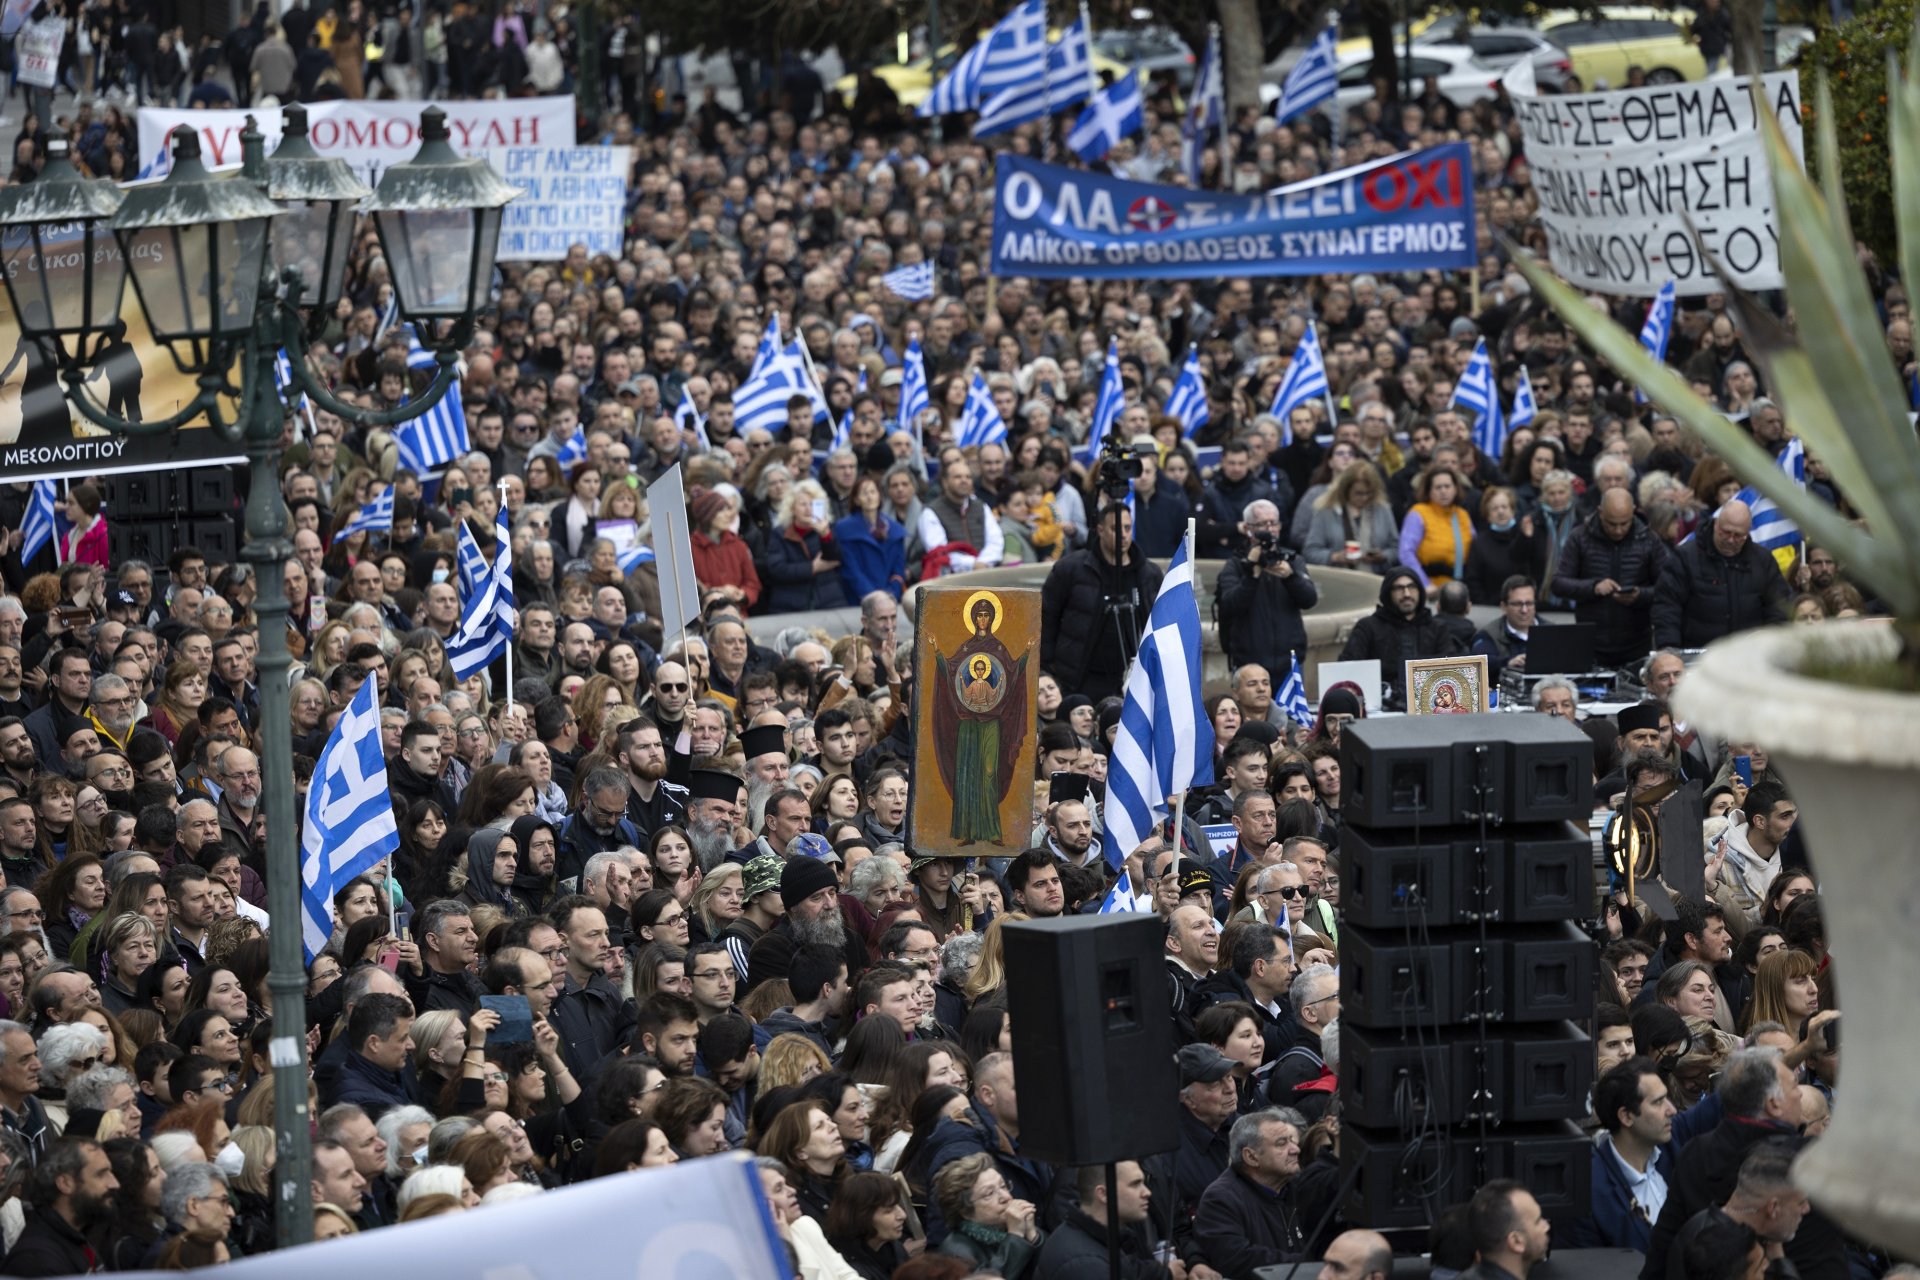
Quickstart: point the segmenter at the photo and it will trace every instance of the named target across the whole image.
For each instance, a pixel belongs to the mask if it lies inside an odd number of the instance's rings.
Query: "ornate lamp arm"
[[[212,368],[198,376],[199,390],[182,410],[164,419],[149,421],[132,422],[114,416],[97,406],[83,388],[87,373],[79,364],[70,364],[61,371],[67,386],[66,400],[88,421],[116,435],[138,437],[163,434],[180,428],[203,414],[222,437],[230,441],[239,441],[243,435],[240,422],[229,422],[219,412],[218,395],[227,388],[224,375]]]
[[[474,327],[470,316],[457,322],[449,336],[449,347],[434,352],[438,367],[432,381],[424,393],[391,410],[368,410],[339,399],[308,372],[304,359],[288,358],[294,382],[320,406],[346,420],[367,426],[391,426],[420,418],[443,398],[458,376],[455,366],[461,349],[469,342]],[[282,344],[291,350],[298,349],[301,329],[296,311],[289,305],[280,312]]]

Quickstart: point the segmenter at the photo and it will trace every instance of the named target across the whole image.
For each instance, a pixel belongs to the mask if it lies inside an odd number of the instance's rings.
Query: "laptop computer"
[[[1554,625],[1540,625],[1532,629],[1528,638],[1526,671],[1531,676],[1585,674],[1594,670],[1598,626],[1594,624],[1571,623]]]

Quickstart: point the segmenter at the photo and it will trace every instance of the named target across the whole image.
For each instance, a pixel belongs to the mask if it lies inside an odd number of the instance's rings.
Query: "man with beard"
[[[98,789],[110,809],[126,812],[135,811],[131,792],[135,783],[135,772],[127,756],[118,750],[104,750],[88,758],[84,764],[85,783]]]
[[[33,741],[36,758],[43,762],[52,762],[60,756],[62,746],[74,731],[90,725],[88,718],[88,697],[93,679],[91,667],[84,649],[68,648],[59,651],[51,661],[51,696],[46,703],[25,718],[24,724]]]
[[[1450,656],[1456,648],[1444,625],[1426,604],[1418,577],[1404,566],[1387,571],[1379,588],[1379,603],[1375,611],[1355,624],[1339,657],[1341,662],[1374,659],[1381,663],[1381,678],[1391,687],[1391,702],[1396,706],[1405,704],[1405,662],[1410,659]]]
[[[88,1229],[105,1220],[111,1211],[111,1195],[119,1186],[103,1147],[91,1140],[75,1137],[58,1140],[36,1164],[27,1196],[32,1206],[27,1212],[25,1228],[6,1261],[7,1273],[16,1276],[60,1276],[85,1273],[97,1269],[97,1258],[85,1237]]]
[[[716,770],[697,770],[691,776],[691,799],[687,811],[687,832],[697,866],[705,873],[727,860],[734,851],[734,830],[739,820],[739,807],[742,781],[734,775]]]
[[[568,675],[579,675],[585,680],[595,675],[594,664],[598,656],[599,646],[593,627],[586,622],[570,622],[561,632],[559,659],[555,679],[556,683]]]
[[[551,605],[544,602],[530,602],[522,607],[520,615],[521,624],[515,637],[516,649],[515,671],[518,677],[535,677],[551,686],[557,679],[558,664],[555,656],[556,634],[556,615]]]
[[[753,945],[749,954],[749,976],[739,995],[742,1000],[758,983],[785,978],[795,950],[800,946],[817,945],[837,949],[847,962],[849,978],[854,980],[869,964],[866,948],[859,938],[848,931],[840,908],[838,880],[831,864],[804,856],[788,860],[782,870],[779,889],[785,915]]]
[[[94,678],[89,694],[90,709],[88,718],[103,742],[119,750],[125,750],[134,727],[138,699],[133,689],[124,678],[117,675],[101,675]]]
[[[748,781],[783,787],[788,779],[790,764],[786,746],[785,717],[775,711],[766,713],[774,722],[755,725],[741,734]]]
[[[625,815],[628,801],[628,784],[625,772],[609,767],[593,769],[582,782],[575,814],[566,824],[558,840],[556,876],[561,881],[571,880],[577,883],[587,861],[595,854],[644,842],[638,831]]]
[[[39,770],[34,743],[23,719],[10,716],[0,720],[0,778],[12,782],[23,795],[31,785]]]
[[[648,703],[643,709],[658,727],[663,741],[670,742],[678,737],[685,723],[692,690],[690,675],[686,666],[676,661],[663,661],[655,670],[653,687]]]
[[[567,945],[565,978],[560,994],[553,1000],[549,1017],[560,1037],[562,1054],[575,1077],[588,1088],[602,1067],[631,1041],[635,1026],[635,1009],[606,976],[605,970],[613,949],[606,913],[588,897],[576,894],[561,898],[549,906],[547,914]]]
[[[264,786],[258,758],[252,751],[236,745],[221,756],[216,768],[220,776],[222,792],[218,807],[223,840],[231,847],[238,850],[244,863],[263,873],[264,815],[258,808]]]
[[[662,827],[684,823],[690,796],[689,788],[665,780],[667,769],[667,754],[662,729],[653,721],[641,717],[620,729],[618,750],[625,766],[629,790],[626,817],[643,837],[649,838]]]

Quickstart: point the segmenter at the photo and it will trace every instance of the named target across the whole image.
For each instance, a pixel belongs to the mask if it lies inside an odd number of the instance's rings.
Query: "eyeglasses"
[[[731,981],[735,978],[731,968],[693,973],[692,978],[697,981]]]
[[[39,907],[29,909],[7,911],[9,918],[18,919],[44,919],[45,912]]]
[[[505,1073],[499,1072],[489,1072],[483,1076],[483,1082],[491,1084],[504,1084],[508,1082],[509,1078]]]
[[[691,686],[687,683],[661,683],[656,686],[659,692],[680,693],[689,691]]]
[[[76,1073],[87,1071],[98,1065],[99,1059],[96,1055],[79,1059],[75,1062]]]
[[[683,926],[688,922],[685,912],[672,915],[665,915],[656,920],[656,927],[670,927]]]
[[[1264,891],[1262,896],[1277,894],[1287,900],[1298,898],[1305,899],[1308,895],[1308,890],[1301,886],[1287,886]]]

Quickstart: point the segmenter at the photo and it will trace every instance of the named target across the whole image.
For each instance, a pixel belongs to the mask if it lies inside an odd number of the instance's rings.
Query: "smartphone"
[[[398,949],[387,949],[378,954],[377,964],[391,973],[397,974],[400,955]]]
[[[470,505],[473,500],[473,489],[469,488],[456,488],[452,493],[452,504],[456,507],[463,505]]]
[[[55,614],[64,625],[71,627],[90,625],[93,620],[93,612],[90,608],[82,606],[63,606],[54,610]]]
[[[1734,760],[1734,773],[1746,787],[1751,787],[1753,783],[1751,755],[1735,755]]]
[[[826,522],[829,512],[829,505],[826,499],[814,499],[811,504],[814,521],[818,524]]]
[[[404,938],[410,934],[411,910],[405,907],[396,909],[394,924],[396,935]]]

